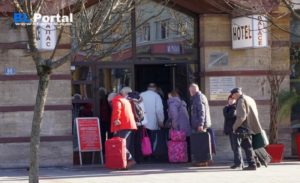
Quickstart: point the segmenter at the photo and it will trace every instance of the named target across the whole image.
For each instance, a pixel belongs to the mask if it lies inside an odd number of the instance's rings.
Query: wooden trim
[[[225,106],[227,103],[227,101],[225,100],[210,100],[209,103],[210,106]],[[270,105],[270,100],[255,100],[257,105]]]
[[[0,112],[25,112],[34,111],[34,106],[0,106]],[[72,105],[46,105],[45,107],[45,111],[59,111],[72,110]]]
[[[27,75],[19,74],[21,75],[11,75],[13,76],[0,75],[0,81],[22,81],[26,80],[24,81],[33,80],[37,80],[39,79],[37,75],[33,74]],[[50,76],[50,79],[53,80],[70,80],[72,79],[71,74],[54,74]]]
[[[202,47],[230,47],[231,49],[232,45],[232,42],[230,41],[201,41],[200,43],[199,41],[199,46]],[[269,41],[269,45],[271,45],[271,47],[290,47],[290,41],[285,41],[275,40],[270,43]],[[245,48],[248,49],[254,49],[252,48]]]
[[[201,75],[202,76],[210,77],[215,76],[266,76],[272,74],[276,74],[275,71],[273,72],[269,70],[242,70],[236,71],[236,70],[234,71],[210,71],[202,72]],[[277,75],[278,74],[282,74],[289,75],[290,73],[290,71],[278,71]]]
[[[236,71],[208,71],[201,74],[201,75],[208,76],[254,76],[263,75],[267,75],[269,74],[269,70],[251,70],[241,71],[243,70],[238,71],[234,70]]]
[[[6,49],[4,50],[11,49],[27,49],[27,42],[14,42],[10,43],[0,43],[0,49]],[[60,49],[71,49],[71,45],[70,44],[66,44],[67,43],[63,44],[59,44],[57,48]]]
[[[231,41],[201,41],[203,42],[199,42],[199,46],[202,47],[230,47],[230,49],[232,45]]]
[[[41,142],[56,142],[69,141],[73,141],[73,136],[71,135],[67,135],[69,136],[41,136]],[[0,137],[0,143],[29,143],[30,141],[30,137]]]
[[[291,44],[290,41],[282,41],[276,40],[278,41],[272,41],[271,45],[273,46],[271,47],[290,47]]]

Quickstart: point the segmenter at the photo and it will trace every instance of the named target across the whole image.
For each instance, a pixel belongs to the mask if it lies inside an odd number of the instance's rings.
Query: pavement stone
[[[199,183],[203,182],[208,183],[300,183],[300,161],[289,161],[278,164],[272,164],[266,168],[262,167],[255,171],[230,170],[229,164],[223,164],[206,167],[192,167],[188,164],[147,164],[137,165],[131,169],[126,171],[111,171],[99,166],[89,167],[65,167],[43,168],[40,169],[40,182],[43,183],[182,183]],[[0,169],[0,183],[23,183],[28,182],[28,172],[24,169]]]

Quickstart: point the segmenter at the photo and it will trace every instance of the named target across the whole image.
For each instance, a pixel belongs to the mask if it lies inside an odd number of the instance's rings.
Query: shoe
[[[230,166],[231,169],[240,170],[244,169],[243,168],[243,166],[241,165],[234,165]]]
[[[208,162],[202,162],[200,163],[193,163],[193,166],[196,167],[207,167],[208,166]]]
[[[256,163],[256,167],[259,168],[261,167],[261,163]]]
[[[133,160],[129,160],[127,161],[127,165],[126,169],[130,168],[136,164],[137,163]]]
[[[251,166],[250,166],[243,168],[243,170],[247,171],[250,170],[248,171],[255,170],[257,169],[257,167],[253,165]]]

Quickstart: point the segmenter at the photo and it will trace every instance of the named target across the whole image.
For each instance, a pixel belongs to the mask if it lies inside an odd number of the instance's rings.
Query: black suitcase
[[[268,165],[271,161],[271,156],[269,155],[265,149],[266,148],[259,148],[254,150],[256,156],[260,163],[266,167],[268,166]]]
[[[162,129],[160,130],[155,130],[151,132],[150,138],[152,139],[153,143],[152,149],[153,151],[152,156],[154,159],[154,161],[163,162],[168,162],[168,149],[167,145],[168,139],[168,129]]]
[[[193,133],[190,138],[191,148],[191,156],[192,162],[197,163],[206,162],[212,160],[212,156],[211,139],[210,135],[208,132],[204,132],[202,133]]]

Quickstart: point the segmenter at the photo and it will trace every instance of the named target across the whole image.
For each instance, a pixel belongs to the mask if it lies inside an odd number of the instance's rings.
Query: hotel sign
[[[267,24],[267,20],[265,16],[261,15],[250,15],[252,16],[242,17],[232,19],[232,48],[235,49],[250,48],[254,48],[267,47],[268,45]]]

